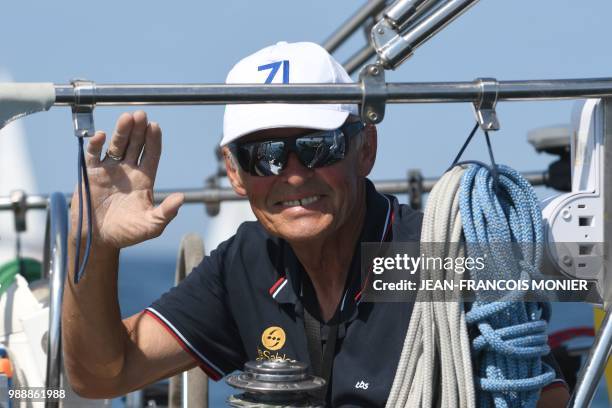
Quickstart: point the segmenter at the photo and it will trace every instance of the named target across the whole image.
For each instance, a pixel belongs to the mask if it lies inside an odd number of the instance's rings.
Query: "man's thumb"
[[[180,207],[184,201],[184,193],[173,193],[164,199],[154,210],[154,214],[155,218],[163,222],[164,225],[170,222],[177,214]]]

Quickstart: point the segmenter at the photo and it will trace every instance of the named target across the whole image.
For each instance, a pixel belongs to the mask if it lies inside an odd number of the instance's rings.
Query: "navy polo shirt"
[[[244,222],[233,237],[219,245],[187,278],[152,304],[146,311],[164,326],[212,379],[217,380],[236,370],[241,370],[246,361],[278,358],[310,362],[304,324],[304,308],[321,321],[320,312],[312,284],[288,243],[270,234],[257,222]],[[370,181],[366,180],[366,217],[349,271],[346,288],[340,303],[339,330],[329,394],[331,406],[384,406],[392,384],[413,308],[413,303],[372,303],[360,301],[362,285],[360,272],[361,242],[402,241],[418,241],[420,237],[422,214],[398,203],[395,197],[378,193]],[[322,340],[326,338],[327,326],[322,325]]]

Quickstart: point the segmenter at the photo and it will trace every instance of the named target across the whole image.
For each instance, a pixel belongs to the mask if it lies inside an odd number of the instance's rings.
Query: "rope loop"
[[[472,279],[529,279],[539,268],[542,256],[543,226],[539,202],[530,184],[516,171],[507,166],[495,164],[491,153],[492,166],[472,161],[465,172],[461,182],[459,203],[468,256],[487,256],[484,270],[472,271]],[[503,297],[501,301],[492,301],[483,294],[476,294],[476,300],[466,314],[466,322],[477,334],[471,344],[472,356],[477,362],[475,369],[478,405],[484,407],[528,407],[535,406],[541,389],[554,379],[555,374],[552,368],[542,363],[541,357],[549,353],[546,334],[547,322],[550,313],[548,304],[522,301],[523,292],[517,290]],[[490,142],[486,134],[489,151]]]
[[[498,187],[499,181],[499,176],[495,159],[493,153],[490,139],[488,131],[484,130],[485,138],[488,152],[491,164],[492,165],[488,166],[480,162],[468,160],[469,161],[459,161],[459,160],[470,143],[472,141],[473,137],[480,126],[477,121],[457,155],[453,161],[452,165],[447,169],[447,172],[451,170],[454,166],[461,165],[471,163],[478,163],[484,167],[489,169],[490,172],[493,176],[493,188],[496,192]]]

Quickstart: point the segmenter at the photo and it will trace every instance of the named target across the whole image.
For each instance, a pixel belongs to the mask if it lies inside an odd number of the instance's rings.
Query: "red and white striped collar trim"
[[[286,285],[287,283],[287,278],[284,276],[282,276],[270,287],[269,292],[272,297],[275,298]]]

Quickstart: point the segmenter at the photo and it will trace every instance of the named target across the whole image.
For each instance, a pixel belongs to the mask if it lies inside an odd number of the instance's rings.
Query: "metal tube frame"
[[[426,2],[411,0],[398,0],[385,11],[385,17],[375,24],[371,32],[371,41],[378,55],[382,65],[386,68],[395,69],[413,54],[414,50],[423,44],[475,4],[479,0],[454,0]],[[425,3],[421,9],[417,9],[420,3]]]
[[[376,54],[376,52],[369,42],[359,50],[348,59],[343,65],[348,74],[351,75],[364,65],[368,60]]]
[[[612,306],[609,306],[606,311],[605,317],[600,329],[595,338],[593,346],[590,349],[587,359],[580,372],[576,387],[568,406],[578,408],[587,407],[591,406],[591,403],[596,391],[600,380],[603,376],[607,362],[610,357],[612,349]]]
[[[371,43],[376,44],[378,38],[379,48],[385,47],[380,42],[391,41],[395,35],[398,35],[398,30],[404,29],[408,23],[430,10],[443,0],[400,0],[394,2],[384,10],[382,19],[372,25],[367,34],[368,40],[365,45],[349,58],[343,65],[347,72],[351,75],[358,69],[374,56],[377,55],[377,51]],[[384,60],[383,50],[381,48],[382,59]],[[387,36],[384,36],[385,30],[387,30]],[[386,27],[382,28],[383,24]]]
[[[586,361],[580,372],[575,390],[569,403],[569,407],[585,407],[590,406],[612,350],[612,304],[605,304],[604,309],[606,313],[604,320],[592,346]],[[603,179],[603,196],[604,218],[604,282],[602,286],[605,290],[612,290],[612,183]],[[607,98],[603,100],[604,118],[604,175],[612,175],[612,98]],[[611,299],[605,293],[603,299]]]
[[[369,0],[324,42],[323,46],[329,53],[333,52],[353,34],[369,17],[374,16],[384,8],[386,4],[386,0]]]
[[[207,84],[185,85],[92,85],[91,93],[76,95],[72,85],[56,85],[56,105],[90,104],[95,105],[121,105],[126,104],[149,105],[205,104],[284,102],[291,103],[362,103],[365,92],[363,84],[347,84],[269,85],[214,85]],[[612,98],[612,78],[596,79],[544,80],[497,82],[498,101],[552,100],[600,97]],[[386,83],[383,90],[386,95],[386,103],[478,102],[484,95],[480,81],[470,82],[423,83]],[[591,400],[598,380],[601,376],[600,370],[610,352],[609,328],[612,324],[607,317],[573,397],[574,407]],[[51,254],[54,258],[52,276],[54,280],[65,273],[65,257],[60,259],[65,250],[66,242],[62,242],[57,230],[67,227],[67,222],[58,221],[51,229],[54,248],[58,251]],[[228,189],[208,190],[199,201],[233,200],[236,195]],[[607,142],[611,140],[612,115],[608,99],[606,119]],[[51,309],[53,314],[50,327],[55,331],[59,329],[59,322],[55,322],[58,305],[52,304]],[[57,211],[59,197],[65,202],[63,195],[54,194],[50,203],[51,212]],[[59,338],[52,339],[50,330],[50,356],[59,348]],[[54,368],[57,361],[51,361],[48,365],[48,380],[54,378],[57,373]],[[606,154],[611,156],[612,143],[607,143]],[[612,266],[607,264],[607,271],[611,270]],[[610,167],[612,160],[605,160]],[[608,197],[611,192],[606,189]],[[51,389],[53,384],[47,384]]]
[[[79,103],[101,106],[134,105],[203,105],[265,103],[308,103],[325,104],[348,103],[358,104],[362,102],[364,92],[360,83],[346,84],[263,84],[259,85],[213,84],[94,84],[92,92],[81,96]],[[557,100],[587,98],[612,97],[612,78],[594,78],[588,79],[528,80],[520,81],[498,81],[498,101]],[[385,83],[386,103],[431,103],[478,102],[483,95],[481,82],[478,80],[470,82],[441,82]],[[68,106],[77,103],[73,85],[55,85],[56,97],[55,106]]]
[[[209,407],[209,385],[208,376],[197,367],[188,371],[185,371],[170,378],[169,388],[168,403],[168,408],[190,407],[194,406],[205,408]],[[197,234],[190,233],[182,237],[177,258],[175,274],[175,285],[177,285],[201,262],[205,255],[203,239]]]
[[[55,192],[49,196],[48,203],[48,208],[46,226],[44,258],[43,262],[45,277],[49,278],[50,297],[49,306],[49,323],[47,349],[46,389],[60,389],[62,357],[61,336],[61,309],[64,285],[67,269],[68,206],[64,194]],[[58,401],[46,401],[45,407],[58,407]]]
[[[416,18],[420,16],[425,12],[447,0],[397,0],[384,10],[383,16],[390,24],[394,29],[401,30],[407,27],[408,24]]]
[[[185,194],[185,203],[212,205],[218,204],[223,201],[237,201],[246,200],[244,196],[239,196],[234,192],[232,188],[197,188],[177,190],[154,190],[154,202],[158,204],[171,194],[178,192]],[[374,181],[376,189],[381,192],[391,194],[409,194],[411,188],[409,180],[405,179],[400,179],[396,180],[384,180]],[[25,207],[28,210],[39,209],[46,209],[49,197],[45,195],[27,195],[25,198]],[[521,173],[533,186],[546,185],[548,176],[547,171],[534,171]],[[438,179],[436,178],[424,178],[422,182],[423,192],[430,192]],[[12,210],[10,201],[10,197],[0,197],[0,211],[5,210]],[[69,201],[72,193],[64,193],[65,200]]]

